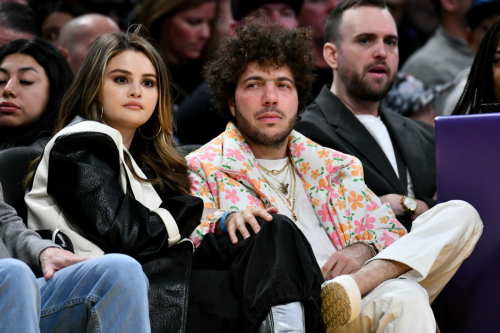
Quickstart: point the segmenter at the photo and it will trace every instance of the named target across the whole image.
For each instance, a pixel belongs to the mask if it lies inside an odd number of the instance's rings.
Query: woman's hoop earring
[[[103,118],[103,114],[104,110],[103,112],[103,107],[101,107],[101,121]]]
[[[161,131],[161,126],[159,129],[156,135],[150,138],[145,137],[141,132],[140,127],[138,129],[139,133],[144,139],[149,140],[156,138],[160,133]]]

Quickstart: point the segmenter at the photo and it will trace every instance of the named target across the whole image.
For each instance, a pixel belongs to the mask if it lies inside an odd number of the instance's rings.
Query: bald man
[[[76,75],[91,46],[98,38],[107,33],[115,33],[120,32],[120,28],[118,26],[113,20],[106,16],[98,14],[88,14],[86,15],[80,16],[68,22],[61,30],[59,38],[59,49],[66,59],[74,75]]]

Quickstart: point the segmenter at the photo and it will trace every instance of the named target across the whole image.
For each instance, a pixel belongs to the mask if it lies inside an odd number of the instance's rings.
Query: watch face
[[[404,202],[408,209],[412,211],[416,210],[417,206],[417,205],[416,201],[412,198],[408,197],[405,197]]]

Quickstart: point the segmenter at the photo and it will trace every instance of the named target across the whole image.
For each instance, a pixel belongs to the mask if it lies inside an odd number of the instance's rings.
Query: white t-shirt
[[[294,211],[297,217],[297,225],[308,240],[311,245],[314,254],[318,263],[321,268],[329,258],[336,250],[316,215],[307,195],[300,177],[296,170],[294,170],[296,177],[296,202]],[[280,170],[287,164],[287,158],[283,159],[273,160],[256,159],[259,164],[270,170]],[[270,190],[275,199],[279,213],[288,217],[293,221],[291,212],[275,192],[271,189]],[[277,188],[279,183],[276,179],[283,181],[286,171],[274,177],[262,171],[263,175]],[[290,184],[288,188],[291,194],[293,193],[292,184],[292,176],[289,171],[286,178],[285,183]]]
[[[373,137],[379,145],[385,154],[392,166],[397,176],[399,177],[399,173],[396,159],[394,150],[391,139],[386,126],[382,121],[380,117],[375,117],[371,115],[356,115],[359,121],[363,124]],[[406,169],[407,175],[408,185],[408,189],[407,187],[409,197],[414,197],[413,185],[408,169]]]

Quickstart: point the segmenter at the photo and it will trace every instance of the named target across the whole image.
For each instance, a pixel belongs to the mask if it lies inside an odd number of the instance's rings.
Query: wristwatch
[[[416,211],[417,207],[417,202],[414,198],[403,195],[402,194],[401,204],[407,215],[411,215]]]

